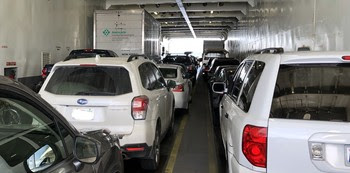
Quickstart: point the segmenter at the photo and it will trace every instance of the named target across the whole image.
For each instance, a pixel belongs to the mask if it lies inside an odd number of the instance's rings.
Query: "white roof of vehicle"
[[[87,64],[106,65],[123,65],[136,61],[151,61],[143,58],[135,59],[129,62],[127,62],[129,56],[122,56],[120,57],[105,57],[95,58],[97,57],[87,58],[73,59],[66,61],[62,61],[55,64],[60,66],[63,65],[70,65]]]
[[[172,68],[177,69],[178,67],[182,67],[180,65],[170,64],[158,64],[158,67],[161,68]]]
[[[299,63],[297,64],[318,63],[343,63],[350,62],[342,59],[343,56],[350,56],[350,52],[326,52],[318,51],[320,52],[314,51],[303,51],[301,52],[288,52],[280,54],[260,54],[254,55],[248,58],[249,59],[265,59],[266,61],[270,61],[279,60],[281,65],[282,64],[294,64]]]

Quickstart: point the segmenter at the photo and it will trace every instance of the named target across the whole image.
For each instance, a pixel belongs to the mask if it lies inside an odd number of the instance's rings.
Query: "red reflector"
[[[248,161],[255,166],[259,167],[266,168],[267,152],[267,128],[263,127],[259,127],[250,125],[246,125],[243,132],[242,149],[244,154]]]
[[[179,84],[181,85],[177,85],[172,91],[175,92],[183,92],[184,91],[184,87],[183,84]]]
[[[144,147],[130,147],[126,148],[126,150],[127,152],[131,152],[144,151]]]
[[[87,67],[93,67],[98,65],[95,64],[80,64],[80,66]]]
[[[348,61],[350,60],[350,56],[343,56],[342,59]]]

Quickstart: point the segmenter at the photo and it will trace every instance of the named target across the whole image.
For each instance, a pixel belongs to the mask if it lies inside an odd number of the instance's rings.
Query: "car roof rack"
[[[132,54],[134,55],[130,55],[127,61],[128,62],[130,62],[137,59],[141,58],[141,57],[145,59],[149,59],[146,55],[140,54]]]
[[[275,54],[280,54],[284,53],[284,49],[281,47],[277,47],[279,48],[268,48],[260,50],[254,53],[257,54],[266,54],[270,53]]]

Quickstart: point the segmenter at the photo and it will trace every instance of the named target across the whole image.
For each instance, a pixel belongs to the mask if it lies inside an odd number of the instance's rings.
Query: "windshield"
[[[311,64],[309,65],[282,65],[280,68],[275,89],[271,111],[271,117],[276,118],[295,119],[312,120],[335,121],[343,121],[350,122],[350,65],[330,64]]]
[[[60,67],[54,71],[54,73],[47,85],[45,89],[46,91],[54,94],[63,95],[93,95],[97,96],[108,95],[112,95],[111,96],[124,94],[132,92],[131,84],[129,75],[128,71],[124,68],[120,67],[102,67],[98,66],[94,67],[89,67],[71,66],[69,67]]]
[[[161,72],[165,79],[166,78],[177,78],[177,69],[169,68],[159,68]]]

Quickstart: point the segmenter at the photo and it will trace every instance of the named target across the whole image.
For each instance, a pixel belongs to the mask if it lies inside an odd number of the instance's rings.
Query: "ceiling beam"
[[[190,19],[195,18],[234,18],[234,17],[238,19],[239,21],[243,16],[244,15],[240,12],[223,12],[217,13],[219,12],[215,12],[212,14],[208,13],[198,12],[197,13],[191,12],[192,13],[187,13],[187,14]],[[182,18],[182,17],[181,13],[166,13],[164,14],[160,14],[156,15],[152,14],[153,17],[158,20],[158,19],[167,18],[165,19],[178,18]]]
[[[139,5],[158,4],[176,4],[176,1],[174,0],[106,0],[106,9],[108,9],[113,5]],[[216,3],[221,2],[225,3],[236,2],[243,2],[247,3],[251,6],[254,7],[256,4],[256,0],[183,0],[183,3],[187,4],[188,3]]]
[[[213,17],[215,18],[193,18],[192,17],[191,22],[210,22],[208,21],[216,22],[220,22],[224,21],[229,22],[234,22],[234,23],[238,22],[237,18],[236,17],[226,18],[227,17],[223,18],[217,18]],[[174,22],[185,22],[183,18],[173,18],[169,19],[165,18],[161,18],[157,19],[157,20],[162,23],[163,22],[169,22],[167,23]]]
[[[190,30],[194,38],[196,38],[196,36],[195,31],[194,31],[189,18],[182,2],[182,0],[176,0],[176,2],[180,10],[182,15],[186,22],[188,26],[188,27]]]
[[[248,7],[249,6],[245,3],[239,2],[241,3],[222,3],[221,7],[218,3],[210,3],[204,6],[203,4],[196,4],[186,5],[185,3],[185,8],[187,12],[191,12],[216,11],[235,11],[243,13],[245,16],[247,13]],[[144,8],[139,5],[113,5],[108,9],[121,10],[125,10],[138,9],[142,8],[149,12],[150,13],[157,13],[168,12],[166,13],[173,12],[180,12],[179,8],[176,6],[169,4],[161,4],[158,6],[154,4],[150,4],[148,5],[144,5]]]

